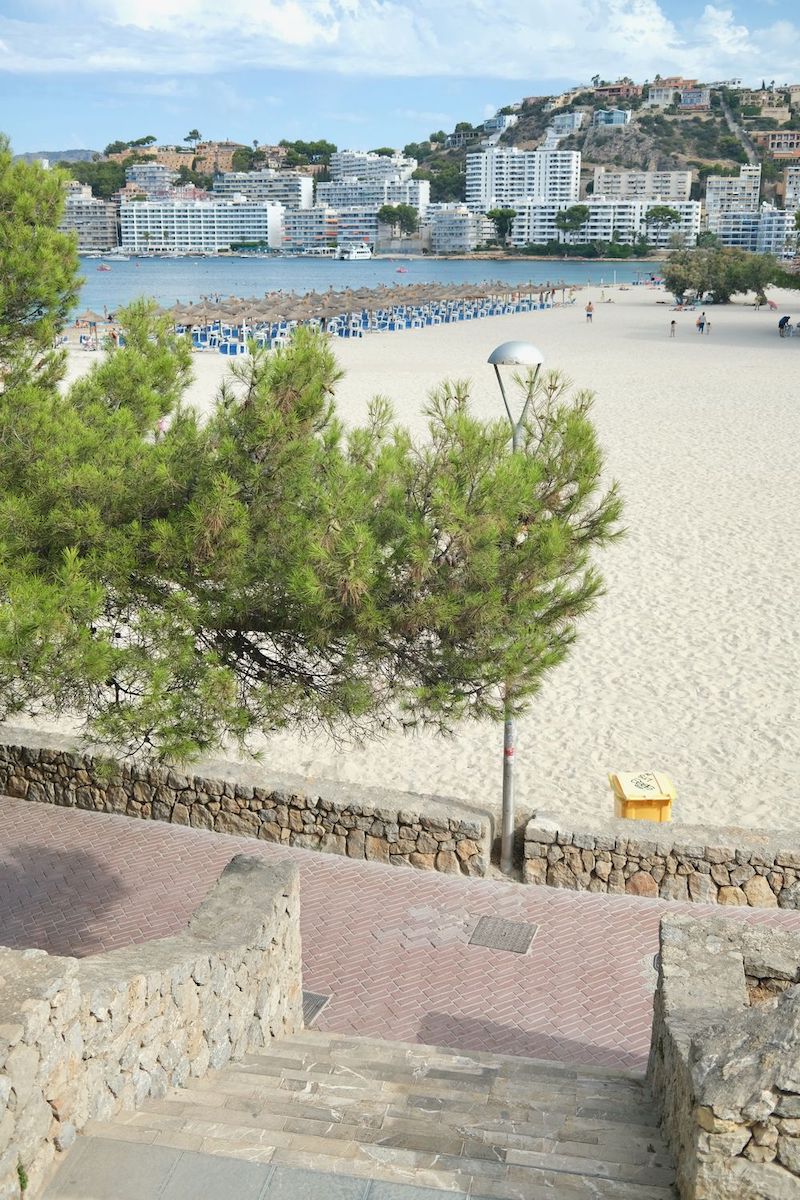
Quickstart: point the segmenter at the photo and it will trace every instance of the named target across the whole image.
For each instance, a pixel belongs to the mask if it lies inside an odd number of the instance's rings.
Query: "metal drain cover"
[[[303,1016],[305,1027],[311,1026],[332,998],[330,994],[321,994],[307,991],[303,991],[302,995],[303,1001]]]
[[[511,921],[506,919],[483,916],[478,921],[469,940],[469,944],[510,952],[524,954],[529,950],[538,928],[535,924]]]

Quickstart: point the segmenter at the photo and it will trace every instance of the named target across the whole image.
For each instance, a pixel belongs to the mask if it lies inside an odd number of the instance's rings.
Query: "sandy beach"
[[[444,377],[471,378],[476,410],[485,415],[502,412],[487,356],[497,343],[516,338],[537,343],[550,365],[597,394],[595,414],[610,474],[622,483],[628,537],[601,558],[608,592],[583,626],[570,659],[551,676],[520,725],[518,736],[518,793],[526,807],[582,815],[611,813],[606,772],[651,769],[671,774],[678,789],[677,820],[773,827],[795,826],[800,819],[798,689],[800,670],[800,606],[797,599],[797,565],[800,560],[800,401],[798,395],[800,340],[777,337],[779,312],[800,315],[800,294],[772,292],[781,312],[755,311],[743,302],[709,309],[711,334],[698,336],[694,314],[671,313],[664,292],[640,287],[627,290],[591,288],[580,292],[574,307],[338,342],[334,346],[346,374],[338,393],[339,410],[347,422],[362,419],[369,398],[380,391],[393,401],[398,417],[420,435],[425,431],[421,411],[428,389]],[[275,770],[456,796],[484,804],[500,801],[502,727],[467,725],[452,738],[394,736],[360,750],[339,751],[323,742],[287,734],[268,739],[263,760]],[[190,400],[205,409],[227,365],[221,355],[197,355]],[[70,357],[70,377],[86,371],[96,356],[75,351]],[[594,322],[587,326],[582,308],[588,297],[595,303]],[[675,316],[678,336],[669,339],[669,321]]]

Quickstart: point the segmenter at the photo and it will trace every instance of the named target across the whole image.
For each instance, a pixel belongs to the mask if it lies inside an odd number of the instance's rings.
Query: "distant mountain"
[[[70,162],[91,161],[101,152],[88,149],[70,149],[68,150],[46,150],[15,155],[15,159],[30,162],[46,158],[51,163],[66,161]]]

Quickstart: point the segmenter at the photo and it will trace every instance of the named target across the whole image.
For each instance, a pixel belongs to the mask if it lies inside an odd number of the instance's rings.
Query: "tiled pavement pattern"
[[[459,878],[367,863],[161,823],[55,807],[6,798],[0,801],[0,945],[41,947],[58,954],[84,955],[177,932],[235,852],[277,860],[292,859],[300,865],[304,987],[334,996],[316,1023],[320,1030],[568,1062],[643,1070],[648,1050],[658,920],[665,911],[713,912],[741,920],[743,912]],[[466,945],[481,914],[533,922],[539,927],[531,949],[524,955]],[[748,909],[743,918],[800,929],[800,913]]]
[[[215,1156],[205,1163],[209,1182],[217,1175],[220,1197],[235,1195],[245,1164],[253,1173],[240,1182],[265,1200],[309,1200],[309,1194],[329,1200],[338,1182],[348,1200],[385,1198],[388,1184],[397,1185],[393,1200],[455,1196],[499,1200],[674,1200],[674,1169],[658,1130],[655,1110],[641,1079],[600,1068],[571,1068],[549,1062],[310,1032],[294,1035],[156,1100],[145,1101],[139,1111],[91,1123],[45,1193],[48,1200],[120,1200],[113,1182],[134,1147],[147,1162],[150,1175],[135,1200],[188,1200],[188,1178],[199,1179],[198,1154]],[[260,1177],[251,1169],[254,1163],[265,1169]]]

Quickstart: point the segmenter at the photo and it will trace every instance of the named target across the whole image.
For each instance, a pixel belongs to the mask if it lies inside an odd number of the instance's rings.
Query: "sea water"
[[[163,306],[196,301],[211,296],[262,297],[265,293],[279,290],[300,293],[422,283],[476,284],[493,279],[511,285],[560,283],[597,286],[646,281],[659,269],[652,261],[579,262],[566,260],[456,260],[420,258],[353,261],[305,258],[228,256],[224,257],[136,258],[124,261],[81,258],[81,273],[84,279],[79,301],[80,308],[111,312],[137,298],[150,297]],[[111,270],[97,270],[102,265],[108,265]]]

